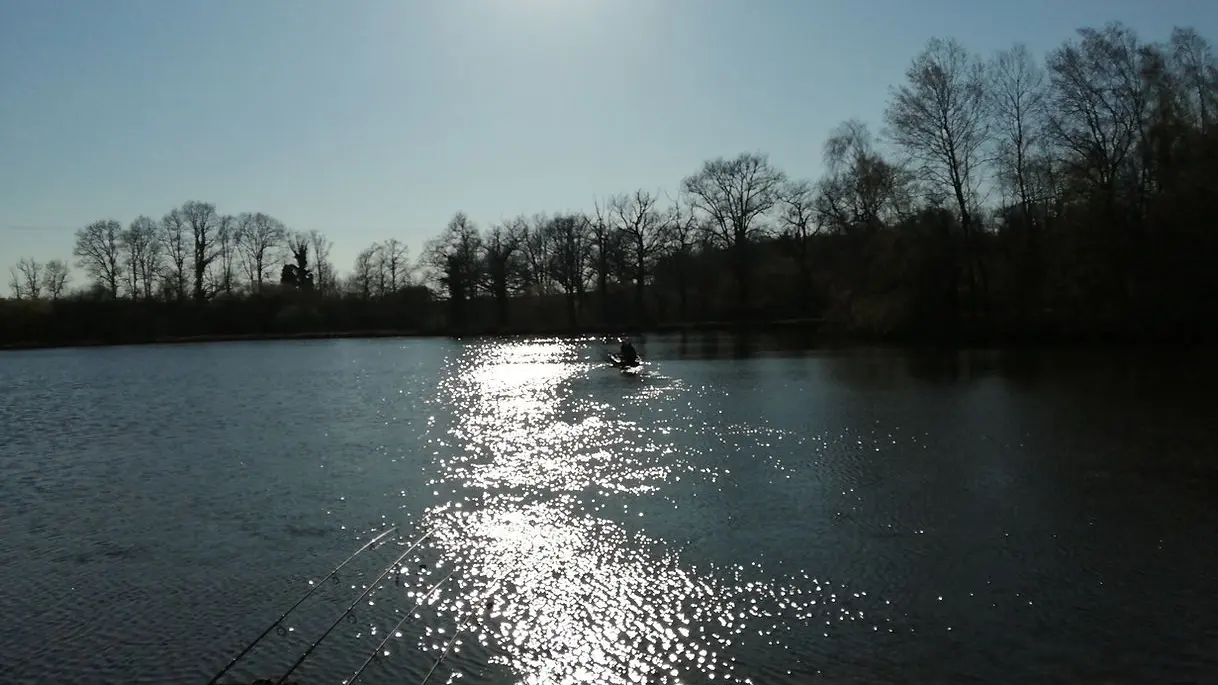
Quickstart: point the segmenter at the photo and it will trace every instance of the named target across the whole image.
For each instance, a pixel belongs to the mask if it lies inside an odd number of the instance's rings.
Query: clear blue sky
[[[1020,40],[1041,55],[1083,27],[1121,19],[1148,40],[1166,39],[1173,25],[1191,25],[1218,40],[1218,0],[659,0],[0,0],[0,276],[20,257],[70,257],[73,230],[92,220],[111,217],[126,223],[142,212],[156,217],[190,198],[214,202],[222,212],[265,211],[300,229],[320,229],[332,237],[334,262],[346,272],[358,250],[374,241],[396,236],[416,251],[460,209],[482,225],[523,212],[589,209],[594,197],[641,187],[672,190],[706,158],[762,150],[793,176],[818,176],[822,143],[829,129],[850,116],[878,123],[890,87],[930,36],[954,36],[985,55]]]

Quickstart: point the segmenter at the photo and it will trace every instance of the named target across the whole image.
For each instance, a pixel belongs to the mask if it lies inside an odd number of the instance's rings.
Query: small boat
[[[636,372],[640,371],[643,363],[641,358],[637,358],[631,363],[625,362],[619,355],[613,354],[608,354],[608,359],[611,364],[624,372]]]

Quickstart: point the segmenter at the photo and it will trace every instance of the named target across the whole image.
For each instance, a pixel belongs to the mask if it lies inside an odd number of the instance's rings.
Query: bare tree
[[[239,233],[240,262],[253,291],[257,293],[262,292],[267,272],[273,265],[273,254],[275,249],[283,245],[287,236],[287,230],[282,222],[262,212],[242,214],[238,219]]]
[[[432,280],[437,282],[448,291],[449,297],[467,298],[475,295],[483,274],[482,251],[482,237],[476,225],[465,213],[459,211],[452,218],[441,235],[429,242],[424,252],[423,260],[431,275]]]
[[[1098,275],[1097,286],[1107,291],[1112,305],[1128,313],[1135,307],[1133,285],[1138,236],[1144,233],[1144,224],[1155,190],[1155,147],[1150,135],[1153,97],[1149,75],[1165,71],[1161,54],[1141,44],[1132,30],[1116,21],[1099,30],[1088,28],[1078,30],[1079,39],[1050,54],[1048,61],[1051,83],[1050,135],[1059,148],[1067,188],[1101,209],[1108,236],[1090,245],[1091,250],[1105,253],[1103,273]]]
[[[69,279],[69,271],[68,266],[63,260],[55,259],[47,262],[43,271],[43,285],[49,297],[53,300],[58,300],[63,294]]]
[[[549,243],[553,246],[548,270],[553,281],[561,286],[566,297],[569,324],[573,326],[578,322],[579,306],[586,292],[591,241],[588,223],[583,216],[573,214],[560,214],[550,219],[544,231],[549,235]]]
[[[553,237],[547,229],[551,219],[544,214],[539,213],[530,218],[525,229],[521,248],[526,263],[525,288],[532,295],[548,295],[552,292],[551,283],[550,262],[554,247]]]
[[[817,222],[828,230],[851,235],[870,234],[893,224],[910,211],[912,200],[910,189],[913,181],[904,169],[885,160],[875,148],[870,132],[865,124],[857,120],[847,120],[832,131],[824,146],[824,160],[829,173],[817,184],[815,197]]]
[[[158,227],[156,222],[149,217],[142,215],[134,219],[120,237],[124,255],[124,266],[127,277],[127,285],[132,299],[140,298],[151,299],[153,291],[153,285],[159,270],[161,254],[161,243],[158,237]]]
[[[396,239],[392,238],[378,246],[377,255],[380,259],[385,281],[382,285],[382,296],[384,291],[395,292],[407,284],[408,279],[409,251],[407,246]]]
[[[1019,275],[1025,288],[1020,300],[1023,311],[1030,312],[1039,308],[1039,294],[1036,288],[1041,279],[1041,228],[1045,218],[1045,206],[1049,190],[1043,168],[1049,164],[1044,132],[1047,128],[1048,114],[1047,102],[1048,92],[1045,72],[1024,45],[1019,44],[998,53],[988,66],[988,91],[992,131],[994,135],[994,160],[997,180],[1005,195],[1013,198],[1018,213],[1007,217],[1008,225],[1019,226],[1022,251]]]
[[[356,258],[350,282],[351,291],[358,295],[364,301],[370,300],[373,292],[377,274],[376,275],[379,245],[374,244],[359,253]]]
[[[1101,31],[1089,28],[1079,30],[1080,40],[1067,44],[1050,54],[1048,63],[1051,79],[1051,109],[1049,131],[1062,151],[1069,172],[1081,189],[1104,200],[1114,214],[1118,182],[1136,152],[1141,127],[1146,116],[1145,103],[1129,91],[1130,82],[1141,80],[1136,39],[1129,30],[1118,24],[1114,24]]]
[[[482,258],[485,268],[488,288],[495,300],[499,325],[504,326],[509,322],[508,299],[516,272],[515,263],[523,236],[513,227],[519,224],[507,223],[494,224],[487,232],[482,242]]]
[[[915,58],[906,73],[907,82],[895,90],[885,115],[892,140],[905,151],[932,192],[948,192],[954,199],[964,237],[970,301],[985,308],[988,288],[983,261],[977,258],[977,244],[974,236],[985,147],[989,139],[988,101],[983,63],[954,39],[930,39],[923,52]]]
[[[1033,184],[1033,155],[1040,145],[1040,136],[1046,125],[1047,83],[1044,72],[1024,45],[1019,44],[1007,50],[1000,52],[989,65],[989,103],[999,180],[1015,193],[1025,224],[1030,225],[1032,205],[1037,199]]]
[[[190,239],[187,233],[187,220],[181,209],[173,209],[162,218],[160,225],[160,245],[167,259],[167,270],[164,275],[167,290],[172,294],[175,300],[180,301],[186,298],[188,278],[187,273],[187,265],[190,254]]]
[[[329,258],[332,245],[331,241],[322,233],[316,230],[311,230],[308,234],[308,238],[313,254],[314,272],[317,290],[325,295],[337,291],[337,280],[334,266]]]
[[[794,181],[785,185],[780,195],[780,209],[778,218],[784,234],[791,244],[800,277],[799,295],[802,310],[807,313],[809,302],[807,295],[812,289],[812,275],[810,255],[812,235],[817,231],[816,216],[816,205],[817,197],[814,187],[808,181]]]
[[[787,182],[779,196],[779,205],[778,220],[784,234],[795,242],[804,242],[817,231],[815,212],[815,190],[810,182],[803,180]]]
[[[9,268],[10,273],[9,286],[13,299],[20,300],[25,299],[25,294],[23,286],[23,282],[15,266]]]
[[[76,232],[75,244],[73,253],[78,259],[78,265],[100,286],[113,298],[117,298],[123,278],[121,239],[122,227],[116,220],[100,220],[92,223]]]
[[[592,244],[595,287],[600,306],[602,322],[609,322],[610,316],[608,290],[610,281],[614,273],[619,251],[620,236],[612,224],[609,206],[594,198],[594,212],[588,218]]]
[[[370,276],[371,290],[377,298],[382,298],[390,291],[387,261],[384,252],[384,245],[375,241],[369,249],[371,257],[371,272]]]
[[[978,200],[978,186],[982,179],[981,171],[989,130],[984,64],[955,40],[934,38],[906,71],[907,83],[896,89],[885,115],[891,137],[910,157],[922,177],[935,189],[946,189],[954,199],[965,235],[972,231]]]
[[[33,259],[22,257],[17,264],[14,275],[19,281],[19,287],[14,289],[26,298],[34,300],[41,299],[42,291],[44,285],[43,274],[43,266]]]
[[[204,301],[209,296],[206,279],[208,269],[220,254],[219,243],[222,222],[214,204],[189,200],[177,210],[189,229],[192,247],[193,285],[193,297],[198,302]]]
[[[216,247],[216,259],[211,266],[213,270],[211,291],[231,295],[238,283],[238,272],[237,268],[240,255],[240,226],[238,217],[230,215],[223,215],[218,218],[215,241]]]
[[[687,321],[691,265],[694,252],[698,244],[697,235],[699,231],[696,215],[677,200],[672,202],[662,227],[663,245],[662,255],[656,267],[657,281],[667,275],[677,290],[679,315],[683,321]]]
[[[704,214],[715,238],[732,253],[734,270],[737,281],[740,305],[747,308],[750,292],[749,245],[763,228],[760,219],[775,207],[786,175],[771,165],[766,154],[743,153],[732,159],[720,158],[706,162],[698,173],[684,179],[682,189],[689,205]]]
[[[1195,29],[1178,27],[1173,30],[1170,41],[1171,55],[1175,70],[1187,93],[1186,97],[1187,109],[1200,132],[1207,133],[1215,112],[1218,108],[1218,62],[1208,41],[1197,33]]]
[[[634,283],[636,313],[642,320],[647,318],[645,300],[646,285],[653,271],[655,258],[662,243],[663,216],[656,207],[657,195],[640,189],[632,193],[620,195],[611,199],[610,206],[615,227],[620,234],[627,249],[630,279]]]
[[[422,258],[431,279],[448,293],[451,322],[458,326],[464,325],[466,302],[475,296],[483,274],[482,247],[482,238],[476,226],[465,213],[459,211],[452,218],[441,235],[429,242],[424,250]]]

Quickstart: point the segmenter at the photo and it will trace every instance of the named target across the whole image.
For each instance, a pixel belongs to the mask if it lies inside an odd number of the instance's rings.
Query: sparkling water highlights
[[[1214,355],[830,350],[742,355],[725,335],[648,336],[639,346],[647,365],[628,375],[607,363],[600,340],[346,340],[33,351],[0,354],[0,617],[0,681],[19,683],[204,683],[310,589],[318,589],[220,682],[278,679],[318,638],[327,636],[290,675],[303,684],[342,683],[506,685],[581,682],[695,684],[1096,683],[1215,682],[1218,658],[1213,445],[1218,443],[1211,388],[1218,384]],[[395,524],[400,532],[327,579],[326,574],[361,545]]]
[[[443,556],[467,567],[466,577],[484,579],[462,589],[488,603],[472,601],[454,610],[449,623],[473,625],[488,664],[504,665],[524,683],[630,683],[755,682],[761,672],[741,665],[742,644],[764,643],[782,660],[784,634],[793,626],[819,625],[825,638],[845,624],[867,623],[872,631],[889,630],[890,620],[863,589],[816,580],[804,568],[780,576],[753,559],[729,566],[695,565],[682,558],[680,543],[648,535],[644,508],[632,512],[632,500],[665,500],[678,507],[673,486],[717,489],[731,470],[716,463],[715,448],[753,449],[765,461],[769,441],[797,439],[781,432],[710,424],[675,410],[697,398],[700,391],[652,372],[637,379],[620,379],[585,359],[587,344],[549,342],[475,345],[458,362],[434,401],[454,409],[455,419],[432,438],[434,452],[443,469],[429,484],[442,501],[427,512],[423,525],[440,529],[435,541]],[[680,433],[704,434],[719,431],[725,439],[696,454],[673,437]],[[605,402],[606,394],[580,392],[599,373],[601,383],[622,380],[620,403]],[[777,477],[787,468],[777,461],[771,465]]]

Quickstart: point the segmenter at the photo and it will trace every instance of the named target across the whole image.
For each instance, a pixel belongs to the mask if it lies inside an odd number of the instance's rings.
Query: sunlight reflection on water
[[[223,683],[278,676],[337,620],[337,626],[291,677],[303,683],[340,683],[367,662],[360,684],[420,683],[438,661],[429,683],[609,682],[906,683],[1077,683],[1216,682],[1215,488],[1212,354],[1007,352],[963,374],[958,354],[821,350],[797,359],[692,359],[672,336],[646,341],[644,373],[627,377],[608,365],[595,342],[320,341],[12,352],[0,359],[0,616],[0,682],[203,683],[362,541],[396,523],[402,538],[358,557],[255,648]],[[372,582],[431,525],[440,525],[391,579]]]
[[[435,542],[442,555],[463,566],[474,587],[463,589],[471,599],[449,619],[457,626],[469,623],[488,663],[505,666],[528,683],[753,682],[736,661],[745,635],[781,646],[778,634],[794,623],[822,622],[826,638],[835,624],[876,620],[854,605],[867,594],[797,574],[779,580],[753,560],[728,568],[684,562],[674,542],[654,538],[602,515],[608,495],[655,496],[681,477],[714,483],[726,474],[702,458],[693,461],[669,436],[675,431],[745,433],[749,431],[660,415],[646,423],[618,418],[613,405],[576,394],[577,379],[591,372],[576,343],[548,342],[472,346],[434,400],[453,408],[456,419],[444,435],[432,438],[441,474],[430,483],[442,501],[426,512],[425,528],[439,527]],[[645,373],[642,387],[627,388],[630,402],[647,402],[682,390],[678,381]],[[783,437],[753,430],[760,444]],[[749,580],[759,573],[769,581]]]

